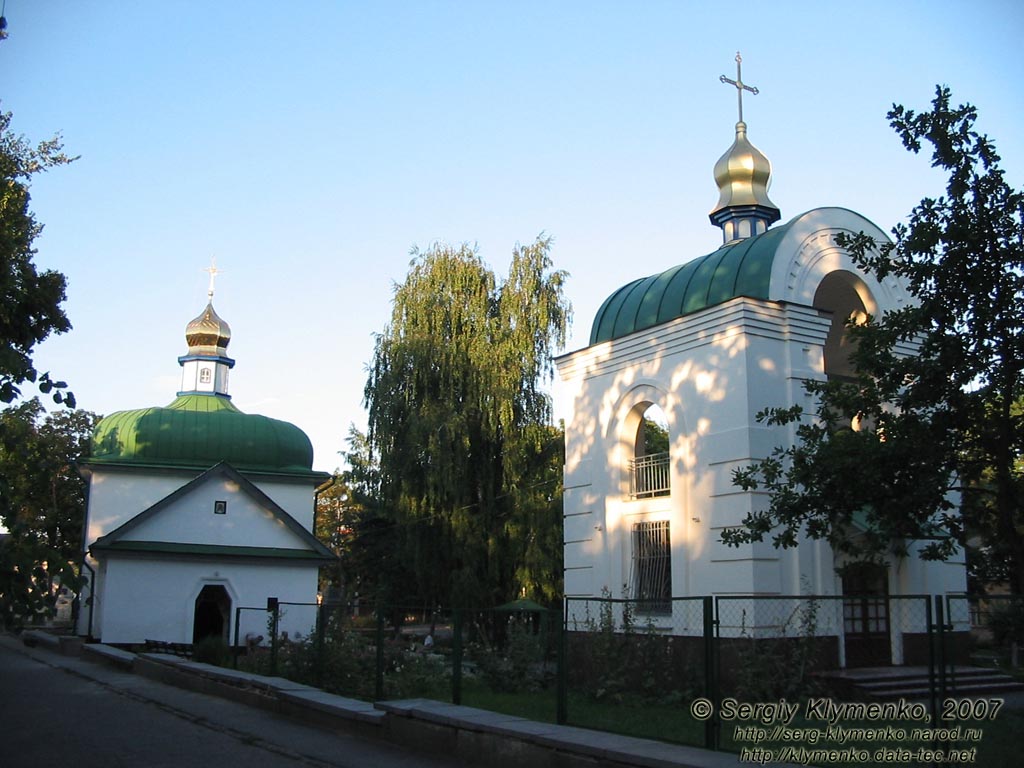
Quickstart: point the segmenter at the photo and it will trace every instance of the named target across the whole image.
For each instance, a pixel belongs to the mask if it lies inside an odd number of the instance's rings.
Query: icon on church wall
[[[218,514],[222,515],[226,514],[227,508],[227,501],[222,500],[218,500],[214,502],[214,514]]]

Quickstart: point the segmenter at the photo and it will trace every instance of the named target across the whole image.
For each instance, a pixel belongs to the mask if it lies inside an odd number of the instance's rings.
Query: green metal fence
[[[634,719],[641,729],[648,724],[655,733],[675,728],[676,741],[701,744],[712,742],[712,724],[691,719],[685,709],[696,697],[717,698],[717,667],[715,662],[714,605],[712,597],[673,598],[655,611],[642,612],[651,603],[609,598],[566,598],[561,660],[559,672],[558,722],[601,728],[622,719]]]
[[[994,597],[865,594],[834,596],[772,596],[730,595],[672,599],[670,609],[644,612],[642,601],[605,598],[566,598],[559,677],[558,722],[602,728],[607,716],[601,709],[615,708],[618,721],[636,719],[630,730],[641,733],[648,722],[659,735],[670,731],[674,740],[715,749],[732,747],[719,719],[721,701],[727,697],[750,702],[806,699],[827,694],[840,697],[856,683],[843,669],[902,666],[919,668],[928,682],[914,697],[924,702],[937,723],[941,701],[957,694],[957,666],[978,662],[977,649],[986,647],[991,665],[1005,667],[1018,661],[1010,658],[1017,643],[1024,644],[1024,608],[1018,598]],[[699,697],[712,703],[708,719],[695,719],[688,706]]]
[[[812,696],[842,696],[843,670],[867,666],[911,666],[926,670],[927,687],[920,695],[937,723],[941,701],[958,693],[957,667],[968,661],[1001,669],[1018,664],[1017,647],[1024,644],[1024,607],[1019,597],[1003,596],[865,594],[837,596],[774,596],[726,595],[671,599],[667,605],[612,598],[565,598],[561,611],[540,608],[464,611],[418,606],[379,606],[280,603],[236,608],[233,639],[234,665],[261,673],[284,676],[340,694],[370,700],[425,697],[599,729],[620,730],[716,749],[737,748],[719,720],[720,704],[728,696],[743,701],[804,700]],[[277,630],[285,611],[294,622],[298,610],[308,619],[309,632],[287,637]],[[690,706],[699,698],[712,703],[710,717],[695,717]],[[241,632],[247,627],[264,629],[254,637]]]
[[[273,676],[282,676],[347,696],[371,700],[423,697],[491,708],[502,695],[531,694],[550,698],[550,717],[554,717],[559,644],[562,622],[559,614],[538,606],[534,609],[500,608],[481,611],[455,611],[439,607],[393,606],[360,607],[353,605],[271,602],[262,607],[236,607],[233,626],[232,663],[235,667]],[[288,637],[278,630],[283,614],[298,610],[307,612],[309,631]]]

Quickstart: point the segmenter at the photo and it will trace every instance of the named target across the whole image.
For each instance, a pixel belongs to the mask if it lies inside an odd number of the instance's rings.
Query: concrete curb
[[[79,656],[84,643],[82,637],[63,635],[56,635],[40,630],[27,630],[20,635],[25,645],[32,647],[39,645],[66,656]]]

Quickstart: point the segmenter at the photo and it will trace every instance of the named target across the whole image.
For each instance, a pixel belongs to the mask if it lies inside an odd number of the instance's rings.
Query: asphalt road
[[[67,765],[79,768],[234,768],[296,768],[300,766],[334,767],[445,768],[459,763],[442,761],[384,743],[332,732],[229,701],[190,692],[93,663],[21,647],[13,637],[0,636],[0,765],[4,768],[37,768],[44,765]]]

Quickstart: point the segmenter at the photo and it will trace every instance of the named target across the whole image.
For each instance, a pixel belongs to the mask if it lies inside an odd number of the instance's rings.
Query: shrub
[[[531,627],[522,623],[518,618],[511,618],[507,624],[505,648],[500,649],[487,645],[477,645],[472,650],[472,656],[483,679],[494,692],[515,693],[525,691],[538,691],[548,687],[553,677],[553,671],[548,670],[545,660],[545,650],[541,636],[533,632]]]
[[[990,610],[989,623],[995,642],[1001,646],[1007,646],[1013,643],[1024,644],[1024,600],[1012,600],[997,604]]]
[[[226,666],[231,660],[230,650],[226,642],[221,637],[210,636],[200,640],[193,645],[192,656],[193,661],[220,666]]]
[[[817,634],[819,602],[813,598],[801,601],[782,624],[779,637],[757,638],[743,629],[741,633],[746,642],[746,647],[742,649],[736,674],[736,682],[739,694],[749,701],[764,701],[783,698],[792,700],[819,693],[820,683],[812,674],[817,665],[820,652]]]

